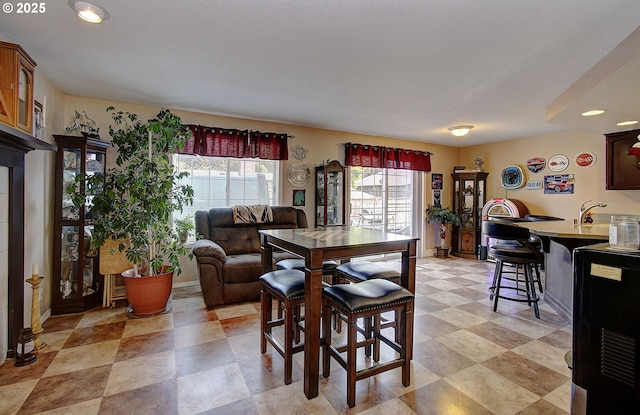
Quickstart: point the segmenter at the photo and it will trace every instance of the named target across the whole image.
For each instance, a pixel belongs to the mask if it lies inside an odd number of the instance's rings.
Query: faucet
[[[578,224],[582,224],[584,223],[584,219],[588,212],[595,207],[606,207],[607,205],[608,204],[597,203],[593,203],[588,206],[584,206],[588,203],[592,201],[590,200],[586,200],[581,206],[579,211],[579,215]]]

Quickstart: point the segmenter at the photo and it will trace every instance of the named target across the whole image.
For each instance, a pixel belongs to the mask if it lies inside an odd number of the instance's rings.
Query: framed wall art
[[[618,133],[606,134],[606,190],[640,190],[640,155],[637,150],[640,146],[640,140],[638,137],[640,134],[640,130],[634,130]]]
[[[305,206],[305,190],[303,189],[297,189],[293,190],[293,206]]]

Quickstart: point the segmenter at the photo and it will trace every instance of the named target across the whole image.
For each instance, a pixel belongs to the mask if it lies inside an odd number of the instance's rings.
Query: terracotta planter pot
[[[131,269],[122,273],[126,288],[127,298],[132,309],[133,315],[138,316],[148,316],[161,313],[164,311],[171,295],[173,278],[173,272],[166,272],[156,275],[141,277],[133,277],[135,271]],[[165,266],[163,271],[169,268]]]

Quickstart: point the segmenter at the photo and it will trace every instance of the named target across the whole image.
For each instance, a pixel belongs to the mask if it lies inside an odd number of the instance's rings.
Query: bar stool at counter
[[[490,238],[498,239],[502,242],[489,247],[489,254],[497,260],[492,284],[489,289],[494,301],[493,311],[497,311],[498,302],[500,298],[507,300],[521,302],[527,302],[529,306],[533,305],[536,318],[540,318],[538,305],[539,297],[536,292],[536,288],[533,273],[536,266],[542,263],[543,255],[541,251],[532,246],[528,229],[516,225],[498,221],[482,221],[482,232]],[[522,265],[525,279],[525,288],[509,285],[502,285],[504,263],[512,264],[517,267]],[[501,289],[515,290],[515,296],[507,296],[500,293]],[[518,298],[517,294],[522,292],[526,294],[526,298]]]

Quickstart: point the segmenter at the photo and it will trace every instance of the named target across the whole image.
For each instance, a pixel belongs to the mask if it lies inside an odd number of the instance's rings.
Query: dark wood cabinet
[[[33,103],[35,62],[19,45],[0,41],[0,122],[20,130],[33,136],[33,116],[34,112]]]
[[[632,130],[623,132],[605,134],[606,140],[606,190],[636,190],[640,189],[640,137],[640,130]]]
[[[452,173],[453,183],[453,205],[452,209],[460,215],[461,219],[461,225],[452,227],[452,254],[459,257],[472,258],[476,258],[478,253],[478,245],[480,241],[481,225],[481,216],[482,208],[486,201],[486,178],[489,173],[485,172],[475,172],[471,171],[467,172]]]
[[[92,138],[72,136],[54,135],[58,148],[56,156],[55,184],[54,257],[54,270],[52,282],[52,314],[59,314],[81,312],[101,304],[103,287],[98,264],[99,258],[97,249],[91,246],[92,221],[89,209],[76,207],[67,193],[67,188],[75,182],[77,176],[81,174],[91,175],[105,173],[106,151],[111,143]],[[91,204],[91,195],[87,195],[87,205]]]
[[[315,170],[315,186],[316,214],[315,227],[339,226],[345,225],[345,168],[338,160],[334,160],[323,166],[318,166]]]

